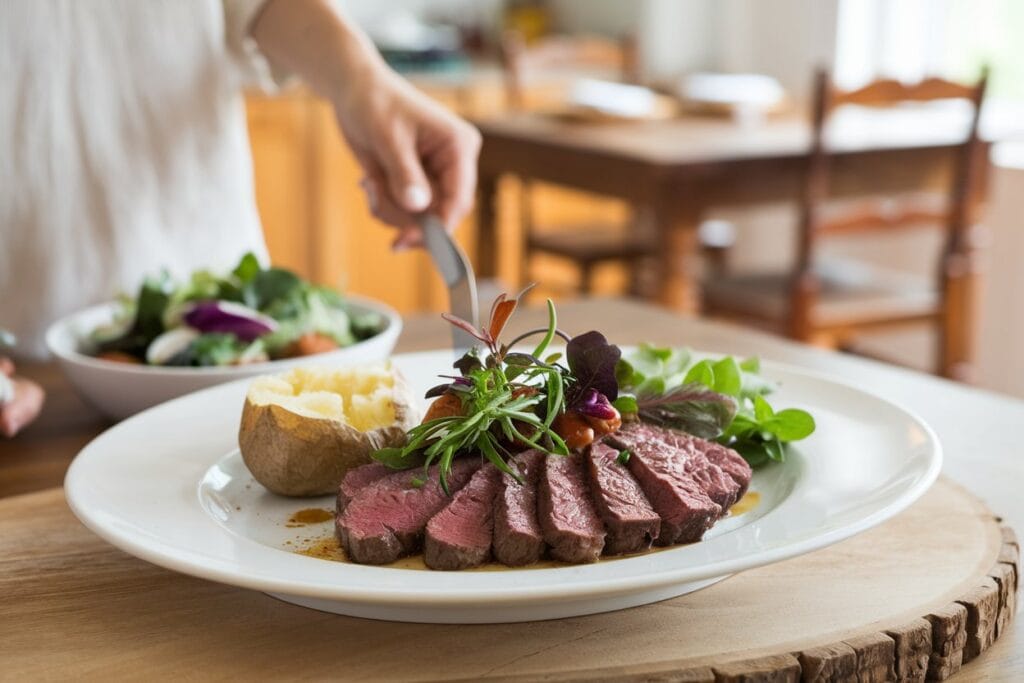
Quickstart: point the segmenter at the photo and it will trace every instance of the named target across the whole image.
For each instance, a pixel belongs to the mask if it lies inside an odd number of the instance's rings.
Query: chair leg
[[[593,275],[594,263],[588,261],[579,263],[580,277],[580,284],[579,288],[580,292],[586,295],[593,295]]]
[[[645,298],[647,291],[647,287],[644,278],[644,268],[648,261],[647,257],[637,257],[628,264],[628,271],[629,283],[628,292],[631,297],[638,298]]]
[[[519,275],[520,280],[519,284],[520,288],[525,287],[531,283],[531,271],[530,266],[531,252],[528,245],[524,244],[522,252]]]

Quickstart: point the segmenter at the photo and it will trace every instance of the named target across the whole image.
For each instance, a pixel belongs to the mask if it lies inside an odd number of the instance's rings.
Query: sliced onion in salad
[[[163,333],[156,337],[149,345],[146,350],[146,360],[149,364],[158,365],[165,365],[176,356],[185,351],[196,338],[201,335],[199,331],[190,327],[179,327]]]
[[[220,301],[206,301],[196,303],[184,311],[182,318],[185,323],[203,333],[224,333],[233,334],[242,341],[251,341],[278,328],[278,323],[272,318],[239,303]]]

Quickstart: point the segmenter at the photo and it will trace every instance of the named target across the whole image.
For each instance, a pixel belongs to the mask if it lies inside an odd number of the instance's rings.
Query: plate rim
[[[109,428],[86,444],[71,463],[64,480],[65,499],[73,513],[86,527],[110,544],[147,562],[191,576],[264,592],[311,597],[356,604],[406,605],[413,601],[420,606],[457,607],[519,603],[525,600],[574,601],[589,597],[604,597],[655,589],[716,576],[723,576],[782,561],[829,546],[872,528],[905,510],[928,490],[940,474],[943,460],[942,444],[932,427],[914,411],[898,402],[864,389],[830,373],[793,364],[762,358],[764,367],[835,385],[886,405],[914,423],[925,434],[929,447],[929,460],[924,472],[892,501],[864,517],[806,539],[716,562],[681,566],[654,572],[539,586],[504,585],[496,587],[425,592],[423,588],[347,588],[343,581],[329,587],[289,577],[263,577],[255,573],[220,567],[226,560],[208,558],[164,541],[145,542],[132,532],[118,532],[116,526],[104,524],[103,515],[78,504],[76,491],[85,459],[97,443],[127,422],[149,419],[150,412],[166,409],[168,405],[195,401],[199,395],[237,388],[253,380],[241,379],[200,390],[150,408]],[[286,552],[266,546],[217,524],[219,532],[270,552]],[[448,348],[394,354],[389,358],[427,356],[448,353]],[[422,570],[410,570],[354,564],[350,567],[425,574]],[[508,570],[508,572],[526,571],[535,576],[542,572],[572,570],[560,567],[546,569]],[[324,560],[292,554],[297,559],[320,562]],[[718,354],[694,351],[697,355],[722,356]],[[195,496],[194,503],[202,509],[202,502]]]

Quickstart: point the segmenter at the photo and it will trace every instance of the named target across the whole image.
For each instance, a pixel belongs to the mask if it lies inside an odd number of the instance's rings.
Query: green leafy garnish
[[[621,361],[616,370],[621,394],[614,405],[626,416],[634,416],[644,421],[681,430],[703,438],[714,439],[737,450],[753,466],[785,460],[786,444],[806,438],[816,429],[813,417],[804,410],[790,408],[776,412],[765,397],[776,385],[759,375],[760,365],[758,358],[738,360],[730,356],[719,359],[694,359],[687,349],[659,348],[644,344],[637,351]]]
[[[557,333],[557,320],[553,305],[549,302],[549,326],[535,332],[545,335],[532,354],[513,352],[500,342],[500,335],[523,293],[513,298],[501,295],[492,307],[489,326],[483,330],[452,316],[445,316],[449,321],[482,341],[486,349],[482,354],[474,348],[454,364],[461,374],[452,382],[435,387],[427,393],[428,397],[450,393],[458,397],[461,403],[460,414],[433,419],[409,429],[405,447],[380,449],[372,455],[376,461],[396,469],[402,469],[422,465],[425,471],[436,463],[442,488],[448,493],[448,475],[454,458],[469,453],[479,453],[500,470],[520,481],[520,475],[506,464],[511,455],[526,448],[535,448],[551,453],[566,455],[570,450],[550,425],[563,410],[566,399],[566,385],[573,382],[566,368],[537,359]]]
[[[626,465],[630,459],[631,453],[628,449],[624,449],[619,452],[616,461],[621,465]]]

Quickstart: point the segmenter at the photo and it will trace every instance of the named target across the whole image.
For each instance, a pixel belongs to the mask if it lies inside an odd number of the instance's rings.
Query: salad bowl
[[[226,382],[285,370],[297,365],[322,364],[356,364],[386,359],[394,348],[402,328],[402,319],[395,310],[380,301],[350,295],[345,298],[346,306],[354,315],[375,314],[382,320],[381,329],[376,335],[341,348],[309,356],[238,365],[199,367],[183,367],[120,363],[95,357],[86,352],[88,338],[93,330],[113,322],[120,308],[116,302],[106,303],[74,313],[54,323],[46,333],[47,348],[56,358],[68,379],[83,398],[106,416],[119,420],[158,404],[194,391]]]

